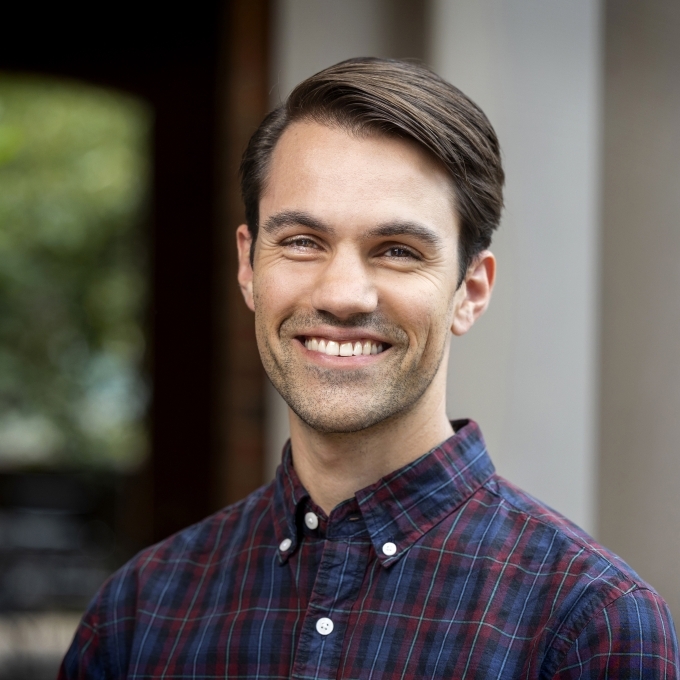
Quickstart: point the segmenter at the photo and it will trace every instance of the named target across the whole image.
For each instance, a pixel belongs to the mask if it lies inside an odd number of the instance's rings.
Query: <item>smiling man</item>
[[[241,168],[247,224],[238,227],[239,281],[246,303],[254,311],[258,345],[267,374],[289,405],[291,436],[273,484],[139,555],[106,583],[86,613],[60,673],[67,678],[678,678],[678,648],[670,615],[664,601],[627,566],[573,524],[496,475],[475,422],[447,420],[445,398],[446,369],[451,338],[466,333],[489,304],[496,264],[488,248],[501,213],[503,175],[497,138],[485,115],[458,90],[421,66],[363,58],[338,64],[306,80],[264,121],[249,143]]]

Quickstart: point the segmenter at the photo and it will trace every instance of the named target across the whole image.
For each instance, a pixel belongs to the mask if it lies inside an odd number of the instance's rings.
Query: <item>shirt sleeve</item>
[[[102,586],[85,613],[77,629],[70,647],[65,656],[57,680],[112,680],[124,677],[128,663],[128,655],[134,629],[136,606],[136,596],[134,563],[130,562],[111,576]]]
[[[76,631],[74,638],[68,651],[62,662],[57,680],[108,680],[110,676],[104,666],[104,656],[99,631],[97,611],[97,600],[95,600],[83,617]]]
[[[655,593],[649,589],[639,588],[628,592],[595,614],[572,645],[554,676],[554,680],[609,678],[680,680],[680,663],[676,633],[670,612],[665,602]]]

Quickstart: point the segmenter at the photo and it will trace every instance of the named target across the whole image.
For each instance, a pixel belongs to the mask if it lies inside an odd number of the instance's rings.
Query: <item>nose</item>
[[[316,282],[312,296],[312,305],[319,311],[325,311],[341,319],[345,319],[353,315],[372,312],[376,309],[378,302],[378,296],[376,287],[369,270],[368,265],[359,253],[349,248],[343,248],[335,252],[322,269]]]

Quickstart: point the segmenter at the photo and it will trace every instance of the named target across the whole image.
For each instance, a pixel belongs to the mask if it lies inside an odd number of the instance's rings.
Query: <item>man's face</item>
[[[319,432],[355,432],[410,410],[434,385],[443,390],[450,332],[464,327],[467,319],[465,284],[457,290],[457,228],[452,184],[444,169],[414,142],[379,135],[357,136],[340,129],[311,122],[297,122],[284,132],[274,151],[264,193],[260,201],[260,228],[251,271],[248,259],[249,238],[246,227],[239,227],[240,269],[239,277],[247,302],[255,312],[257,340],[265,370],[293,411],[307,424]]]

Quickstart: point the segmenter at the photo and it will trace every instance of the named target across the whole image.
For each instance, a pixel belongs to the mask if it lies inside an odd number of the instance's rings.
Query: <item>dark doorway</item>
[[[68,508],[81,506],[68,495],[90,497],[88,521],[94,527],[112,523],[125,537],[125,550],[116,552],[118,561],[130,556],[131,552],[187,526],[257,487],[262,481],[263,378],[250,317],[235,285],[235,251],[232,234],[241,217],[237,178],[238,159],[250,134],[266,111],[268,64],[268,3],[264,0],[207,1],[179,7],[111,4],[83,10],[54,5],[16,5],[3,9],[3,39],[0,43],[0,74],[32,74],[68,79],[119,90],[142,100],[152,113],[151,192],[148,223],[143,228],[149,254],[150,268],[145,360],[152,383],[149,413],[150,451],[147,464],[137,473],[120,478],[87,472],[41,469],[2,475],[1,503],[40,496],[41,512],[64,511],[47,505],[43,487]]]

